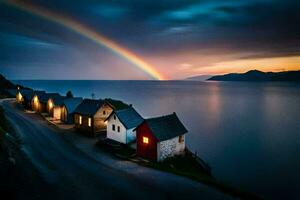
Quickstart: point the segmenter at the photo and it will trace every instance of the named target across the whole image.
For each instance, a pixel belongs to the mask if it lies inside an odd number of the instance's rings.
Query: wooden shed
[[[136,128],[137,146],[137,155],[144,158],[156,161],[162,161],[167,158],[184,153],[185,147],[185,135],[187,132],[187,130],[177,117],[176,113],[165,116],[153,118],[146,119]]]

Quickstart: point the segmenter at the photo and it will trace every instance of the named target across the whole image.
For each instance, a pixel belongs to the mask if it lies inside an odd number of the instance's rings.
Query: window
[[[114,120],[116,120],[116,116],[114,114]]]
[[[103,115],[106,115],[106,111],[104,109],[103,111]]]
[[[117,132],[120,132],[120,126],[117,127]]]
[[[182,135],[180,136],[179,137],[179,141],[177,142],[182,143],[184,142],[184,136]]]
[[[143,142],[144,144],[148,144],[149,142],[149,138],[147,137],[143,137]]]
[[[79,123],[81,126],[82,122],[82,116],[79,116]]]
[[[88,126],[91,127],[91,120],[92,122],[91,118],[88,118]]]
[[[113,123],[112,128],[112,130],[115,131],[115,125]]]

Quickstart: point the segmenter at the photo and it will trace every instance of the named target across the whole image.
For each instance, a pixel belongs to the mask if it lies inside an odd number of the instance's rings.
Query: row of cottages
[[[75,123],[75,128],[92,136],[101,131],[107,131],[107,138],[124,144],[128,144],[136,141],[136,151],[138,156],[155,161],[162,161],[166,159],[183,153],[185,149],[185,134],[188,132],[175,113],[168,115],[159,117],[144,119],[132,106],[116,100],[110,99],[99,100],[76,98],[68,98],[60,96],[58,93],[46,93],[43,91],[19,90],[16,95],[17,101],[38,112],[48,112],[50,116],[70,124]]]
[[[110,99],[101,100],[103,99],[96,100],[92,99],[84,99],[76,108],[74,112],[74,118],[75,128],[80,131],[92,136],[102,131],[106,131],[107,126],[107,122],[105,121],[112,112],[116,110],[123,109],[128,107],[130,106],[126,104],[121,101]]]

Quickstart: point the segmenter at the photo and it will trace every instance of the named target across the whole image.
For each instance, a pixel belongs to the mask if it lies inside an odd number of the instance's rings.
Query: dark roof
[[[33,100],[31,99],[35,96],[33,95],[37,95],[39,97],[44,94],[45,94],[45,91],[34,91],[26,93],[23,95],[26,100]]]
[[[78,97],[74,98],[66,98],[63,103],[63,104],[66,108],[69,114],[74,112],[77,107],[83,100],[81,97]]]
[[[182,135],[188,132],[177,116],[176,113],[173,113],[173,114],[165,116],[153,118],[146,119],[144,122],[146,122],[154,135],[159,141],[162,141],[174,138],[175,137]]]
[[[94,116],[96,113],[100,108],[103,105],[104,101],[100,99],[101,100],[84,99],[77,107],[74,112],[75,113],[81,114],[83,115]]]
[[[39,101],[43,103],[47,103],[47,101],[51,98],[52,99],[56,98],[60,98],[61,97],[60,94],[56,93],[46,93],[42,94],[39,98]]]
[[[119,100],[112,99],[110,98],[106,98],[108,99],[103,100],[110,105],[114,110],[122,110],[130,107],[131,106]]]
[[[143,122],[144,119],[141,116],[134,108],[130,106],[131,107],[126,108],[126,109],[114,111],[110,116],[113,114],[115,114],[123,125],[128,129],[134,128]]]
[[[57,106],[62,106],[64,102],[64,100],[67,98],[64,96],[57,96],[50,98],[53,102],[54,105]]]

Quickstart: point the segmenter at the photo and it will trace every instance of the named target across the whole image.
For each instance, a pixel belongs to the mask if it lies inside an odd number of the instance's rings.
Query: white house
[[[130,106],[131,107],[121,110],[117,110],[112,112],[108,118],[106,119],[107,123],[107,138],[114,140],[121,143],[127,144],[136,140],[136,133],[134,129],[141,123],[143,122],[143,118],[141,116],[134,108]]]

